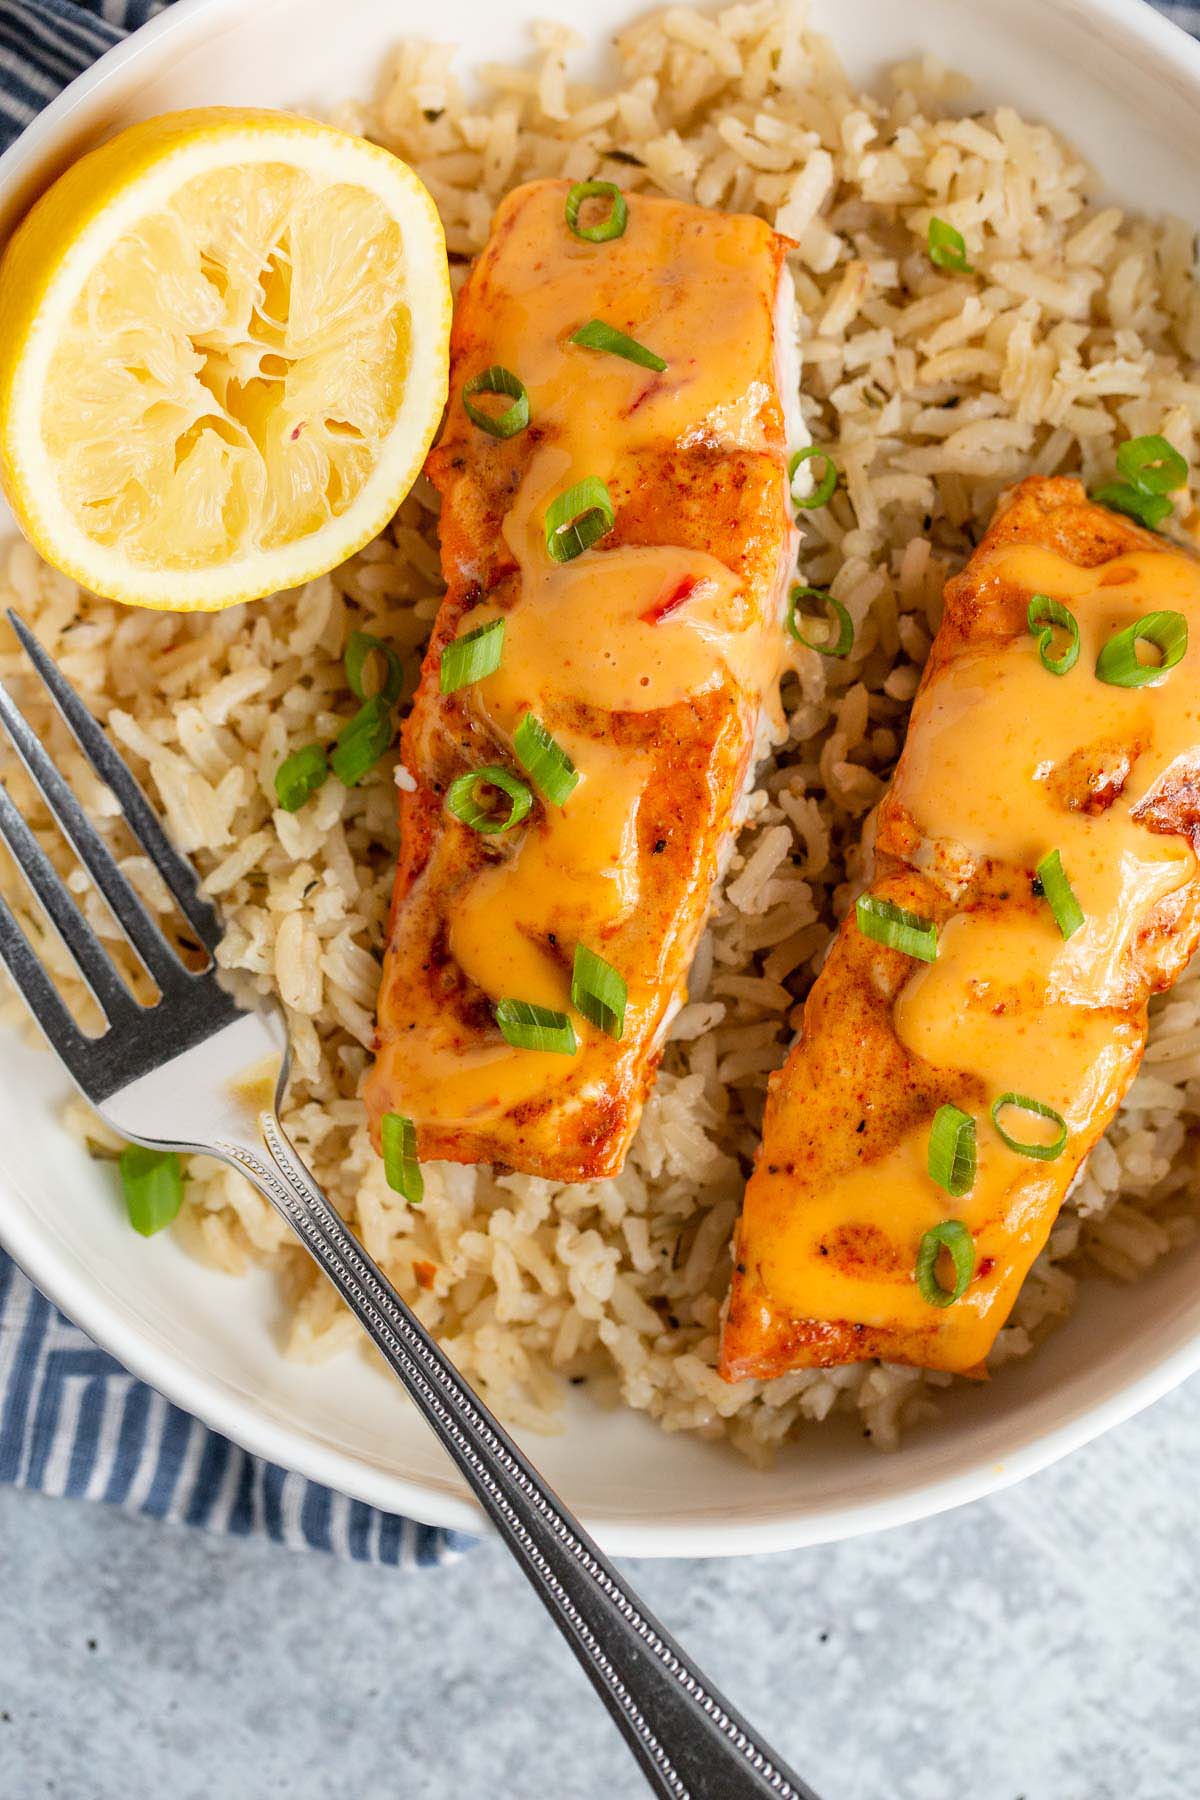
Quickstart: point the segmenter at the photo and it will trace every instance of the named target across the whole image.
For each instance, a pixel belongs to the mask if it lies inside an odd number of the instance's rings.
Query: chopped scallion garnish
[[[1149,529],[1156,529],[1173,511],[1172,503],[1167,496],[1144,491],[1125,481],[1104,484],[1092,491],[1091,497],[1094,502],[1111,510],[1130,516]]]
[[[162,1151],[131,1143],[122,1150],[119,1160],[120,1178],[129,1221],[135,1230],[147,1237],[169,1225],[179,1213],[183,1198],[183,1176],[179,1155],[173,1151]]]
[[[627,1000],[627,983],[612,965],[583,945],[578,943],[575,948],[570,999],[578,1011],[594,1025],[618,1041],[622,1038]]]
[[[973,266],[967,261],[965,241],[961,232],[944,220],[935,217],[930,220],[928,231],[928,251],[930,259],[937,267],[950,272],[961,273],[973,273]]]
[[[831,500],[837,487],[838,473],[836,466],[828,452],[816,445],[809,445],[798,450],[790,457],[787,465],[789,490],[793,504],[799,509],[811,510],[823,507]],[[800,466],[816,456],[824,460],[824,468],[820,480],[810,493],[804,497],[796,495],[793,485],[796,474]]]
[[[1037,635],[1039,656],[1043,667],[1056,676],[1066,675],[1079,659],[1080,636],[1078,623],[1073,613],[1062,602],[1043,593],[1036,593],[1031,596],[1027,610],[1027,629]],[[1050,655],[1056,626],[1069,632],[1069,640],[1059,656]]]
[[[325,781],[329,772],[329,762],[325,749],[317,742],[302,747],[288,756],[276,771],[274,782],[278,804],[285,811],[296,812]]]
[[[951,1197],[958,1198],[969,1192],[974,1183],[976,1171],[976,1130],[974,1118],[950,1102],[939,1107],[932,1124],[928,1144],[927,1166],[930,1177]]]
[[[513,747],[518,761],[538,789],[551,804],[563,805],[581,779],[576,767],[543,724],[532,714],[525,714],[514,732]]]
[[[463,407],[472,423],[489,435],[504,440],[514,437],[527,427],[530,421],[530,404],[527,390],[519,377],[503,366],[493,365],[468,380],[462,390]],[[491,412],[475,404],[475,397],[484,395],[508,397],[513,403],[500,412]]]
[[[546,512],[544,525],[546,548],[553,561],[564,563],[576,558],[613,528],[615,513],[606,484],[597,477],[589,476],[557,496]]]
[[[1038,1100],[1009,1091],[1000,1095],[992,1105],[991,1118],[998,1134],[1009,1149],[1019,1154],[1041,1161],[1055,1161],[1065,1148],[1068,1134],[1067,1122],[1059,1112]],[[1059,1129],[1054,1139],[1047,1143],[1025,1142],[1012,1137],[1000,1123],[999,1113],[1010,1107],[1058,1125]]]
[[[858,927],[864,936],[922,961],[933,962],[937,956],[937,928],[934,922],[881,898],[865,893],[856,902],[856,919]]]
[[[945,1220],[926,1232],[921,1241],[916,1262],[915,1277],[922,1296],[928,1304],[941,1308],[947,1307],[958,1301],[966,1291],[974,1272],[975,1250],[972,1234],[964,1223],[958,1220]],[[937,1263],[942,1250],[949,1252],[955,1271],[955,1281],[952,1289],[943,1288],[937,1274]]]
[[[533,799],[530,789],[501,766],[487,766],[461,775],[452,782],[446,797],[446,807],[453,816],[471,829],[483,835],[504,833],[516,826],[531,810]],[[509,799],[508,812],[499,812],[481,793],[481,789],[494,788]]]
[[[821,655],[841,658],[848,655],[854,643],[854,627],[848,611],[842,603],[826,590],[797,584],[790,589],[787,619],[787,629],[794,639]],[[811,615],[799,614],[798,609],[801,601],[813,600],[828,608],[838,629],[836,638],[822,642],[804,635],[799,626],[799,618],[808,619]]]
[[[344,664],[347,682],[355,696],[361,701],[370,698],[364,689],[363,676],[368,658],[376,654],[384,658],[385,670],[383,681],[375,692],[389,704],[394,704],[399,697],[403,686],[403,664],[394,650],[380,639],[355,629],[350,635],[344,655]]]
[[[1050,906],[1063,938],[1068,939],[1084,922],[1084,914],[1063,867],[1060,853],[1056,848],[1037,864],[1036,874],[1045,898]]]
[[[1136,488],[1147,494],[1167,495],[1183,487],[1188,480],[1188,464],[1182,454],[1161,435],[1152,434],[1126,441],[1119,446],[1116,453],[1116,462],[1119,473]]]
[[[659,372],[665,371],[669,365],[661,356],[614,327],[600,320],[592,319],[573,333],[570,341],[578,346],[612,354],[638,365]]]
[[[587,181],[573,184],[567,195],[565,205],[566,222],[573,233],[584,241],[595,243],[610,241],[623,235],[627,227],[628,209],[624,196],[616,184],[602,181]],[[586,225],[580,223],[580,213],[585,202],[592,199],[609,199],[610,210],[594,224]]]
[[[448,694],[490,676],[500,666],[503,647],[505,622],[502,617],[491,620],[453,640],[442,649],[440,661],[440,692]]]
[[[1097,659],[1095,672],[1098,679],[1108,684],[1126,688],[1137,688],[1155,682],[1182,660],[1188,646],[1188,626],[1185,616],[1175,610],[1151,612],[1116,634],[1106,642]],[[1142,642],[1152,645],[1159,653],[1159,662],[1143,663],[1137,655],[1137,645]]]
[[[424,1189],[423,1176],[417,1153],[416,1129],[412,1119],[394,1112],[383,1114],[380,1127],[381,1143],[385,1175],[388,1185],[413,1205],[419,1205],[423,1201]]]
[[[346,787],[354,786],[365,776],[390,746],[394,730],[391,705],[379,694],[365,702],[354,716],[341,730],[329,758],[331,770]]]
[[[575,1054],[578,1046],[573,1026],[567,1014],[518,1000],[504,998],[495,1007],[496,1021],[506,1041],[517,1048],[567,1055]]]

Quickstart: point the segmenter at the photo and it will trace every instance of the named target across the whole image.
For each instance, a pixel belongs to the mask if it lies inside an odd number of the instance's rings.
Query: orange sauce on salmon
[[[880,1154],[848,1152],[832,1178],[826,1166],[807,1176],[800,1148],[808,1139],[768,1116],[763,1152],[749,1190],[739,1241],[739,1266],[752,1265],[753,1290],[777,1317],[870,1333],[867,1352],[971,1373],[979,1370],[1051,1225],[1081,1160],[1110,1122],[1141,1062],[1151,975],[1138,962],[1154,911],[1196,882],[1196,855],[1187,837],[1148,825],[1146,813],[1166,784],[1200,763],[1200,565],[1178,552],[1138,550],[1087,570],[1051,549],[1004,543],[972,563],[973,586],[1051,595],[1072,609],[1081,631],[1079,660],[1063,677],[1045,670],[1032,632],[965,648],[938,665],[916,699],[905,749],[881,813],[880,846],[893,851],[902,837],[907,866],[937,882],[946,902],[934,962],[912,961],[891,1005],[892,1027],[916,1080],[949,1086],[976,1122],[977,1168],[970,1192],[952,1199],[927,1169],[932,1104]],[[1099,652],[1115,633],[1160,608],[1185,615],[1193,647],[1183,662],[1141,687],[1110,686],[1095,674]],[[913,1273],[923,1234],[948,1217],[961,1220],[973,1234],[976,1274],[959,1301],[938,1310],[923,1296]],[[1007,1092],[1038,1099],[1065,1119],[1068,1140],[1060,1157],[1046,1162],[1012,1151],[992,1123],[992,1104]],[[1067,939],[1029,877],[1054,849],[1085,917]],[[1119,778],[1098,806],[1066,777],[1089,746],[1125,747]],[[1016,1139],[1044,1145],[1056,1132],[1047,1122],[1009,1107],[999,1120]],[[985,868],[1001,890],[982,903],[977,878]],[[870,1256],[847,1253],[847,1245],[871,1245]],[[805,1351],[792,1364],[825,1359]]]

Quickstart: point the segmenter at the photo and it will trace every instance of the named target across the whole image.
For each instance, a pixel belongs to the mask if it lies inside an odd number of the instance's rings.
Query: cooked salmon
[[[586,1181],[620,1171],[686,980],[780,670],[782,609],[796,550],[786,466],[794,375],[785,242],[760,221],[639,195],[628,196],[623,232],[598,236],[612,198],[584,199],[581,237],[568,219],[569,184],[545,180],[511,192],[458,302],[452,342],[451,408],[428,470],[442,497],[441,540],[446,590],[402,741],[401,850],[378,1012],[378,1056],[366,1090],[372,1121],[391,1111],[414,1121],[421,1158],[493,1163],[554,1180]],[[575,1005],[572,978],[579,953],[605,965],[624,992],[623,1019]],[[448,692],[443,658],[462,638],[490,627],[499,666]],[[490,768],[506,780],[471,789],[488,829],[476,830],[446,805],[458,778]],[[554,1045],[511,1040],[512,1003],[556,1020]],[[569,490],[587,482],[581,536],[559,518]],[[539,731],[555,768],[531,771],[529,730]]]
[[[1200,563],[1089,500],[1075,479],[1030,479],[1021,484],[960,575],[951,582],[893,783],[880,806],[873,877],[866,902],[848,914],[804,1008],[801,1038],[770,1089],[762,1142],[736,1234],[734,1274],[721,1343],[721,1373],[729,1380],[876,1358],[977,1375],[1083,1161],[1111,1120],[1143,1058],[1149,996],[1177,979],[1200,940],[1197,834],[1200,829]],[[1064,625],[1047,624],[1050,600],[1068,609]]]

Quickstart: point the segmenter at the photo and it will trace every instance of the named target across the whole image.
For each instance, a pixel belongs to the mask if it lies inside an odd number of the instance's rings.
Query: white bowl
[[[815,1543],[928,1515],[1017,1481],[1151,1402],[1200,1366],[1200,1242],[1132,1289],[1085,1282],[1072,1320],[1032,1358],[1007,1368],[988,1386],[961,1385],[946,1397],[939,1422],[917,1429],[892,1456],[877,1455],[849,1426],[812,1430],[766,1474],[753,1471],[731,1450],[660,1432],[642,1416],[572,1404],[562,1436],[526,1442],[544,1473],[608,1550],[635,1555],[744,1553]],[[0,1044],[0,1236],[14,1257],[63,1310],[140,1377],[248,1449],[383,1508],[442,1525],[473,1528],[480,1517],[440,1448],[389,1378],[351,1355],[318,1370],[286,1363],[272,1337],[276,1303],[265,1275],[235,1281],[197,1266],[169,1238],[144,1242],[130,1234],[103,1166],[92,1163],[55,1122],[62,1089],[49,1062],[10,1040]],[[1055,123],[1093,162],[1111,193],[1131,205],[1177,212],[1200,224],[1200,48],[1135,0],[910,0],[816,0],[815,21],[832,35],[855,77],[866,79],[894,59],[925,50],[976,78],[981,94]],[[371,91],[381,60],[402,35],[429,35],[464,46],[464,61],[522,53],[529,20],[575,13],[571,0],[439,0],[435,32],[418,0],[214,0],[180,0],[68,89],[0,161],[0,236],[68,160],[119,125],[162,110],[200,104],[320,105]],[[593,0],[590,23],[599,47],[634,10],[630,0]]]

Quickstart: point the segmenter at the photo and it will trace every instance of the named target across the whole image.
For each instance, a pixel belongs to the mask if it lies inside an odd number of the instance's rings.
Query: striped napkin
[[[0,1484],[107,1501],[131,1511],[238,1535],[258,1534],[293,1547],[314,1547],[357,1560],[407,1567],[444,1563],[471,1545],[471,1538],[379,1512],[246,1454],[136,1380],[57,1311],[0,1251]],[[71,78],[163,7],[160,0],[0,0],[0,148],[5,148]],[[1159,0],[1159,11],[1200,34],[1200,0]]]
[[[242,1451],[139,1381],[71,1324],[0,1251],[0,1483],[59,1495],[102,1500],[143,1515],[242,1536],[255,1534],[293,1548],[316,1547],[355,1560],[409,1568],[451,1561],[473,1542],[469,1537],[380,1512]]]
[[[139,1382],[58,1312],[0,1249],[0,1484],[109,1502],[132,1512],[241,1536],[258,1535],[294,1548],[312,1547],[359,1561],[409,1568],[454,1561],[474,1540],[378,1511],[249,1455]],[[0,149],[5,148],[48,102],[95,59],[163,8],[161,0],[0,0]]]
[[[1196,35],[1200,35],[1200,0],[1149,0],[1155,9],[1184,29]]]

